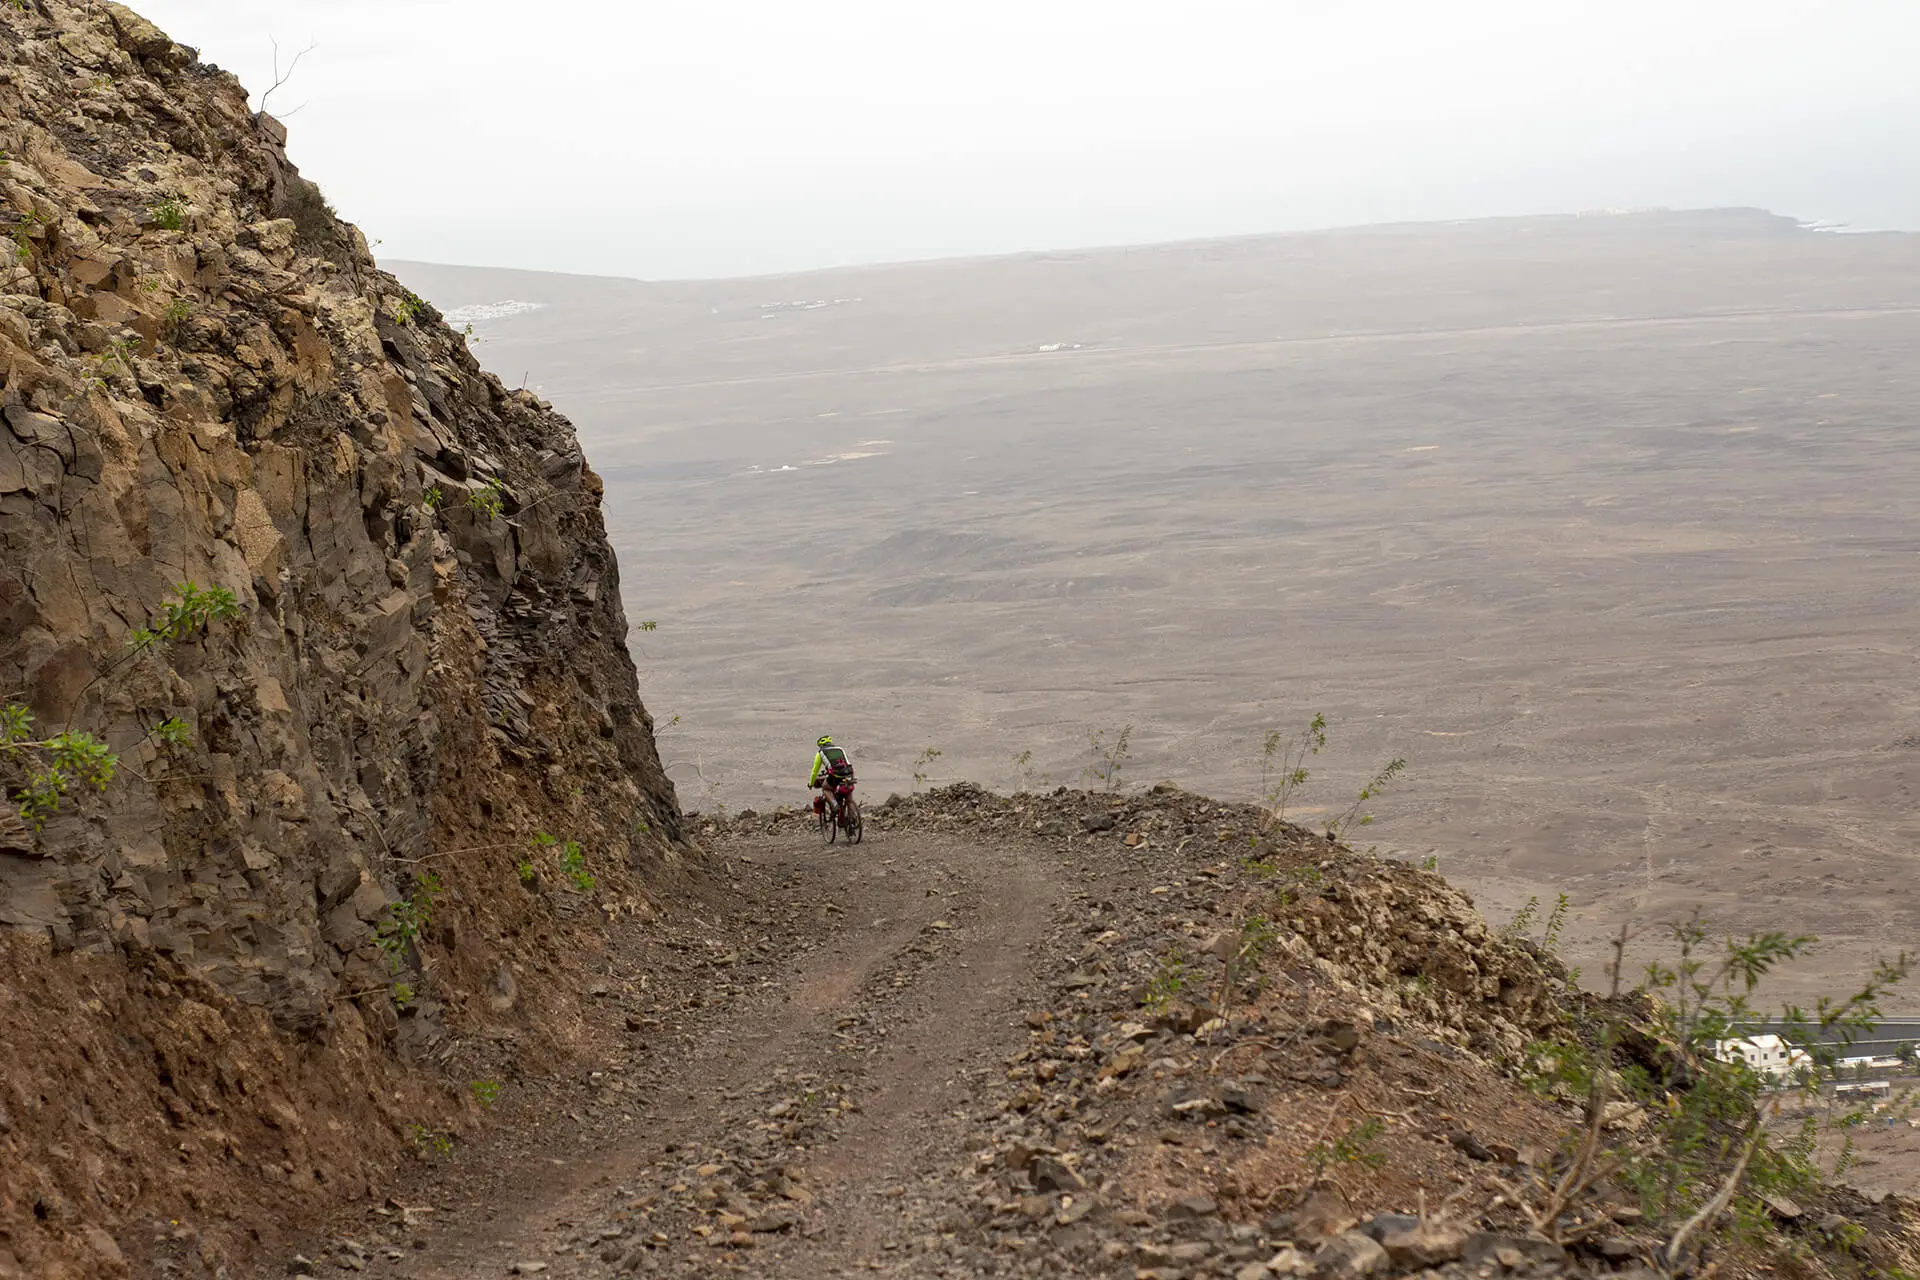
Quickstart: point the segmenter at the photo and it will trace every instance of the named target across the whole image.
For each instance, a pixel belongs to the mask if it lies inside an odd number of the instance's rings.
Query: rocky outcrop
[[[485,1016],[539,1019],[513,1007],[515,936],[535,922],[564,936],[649,907],[652,886],[681,862],[679,813],[638,694],[598,480],[563,416],[483,370],[435,310],[376,269],[364,240],[286,160],[284,127],[251,112],[241,85],[118,4],[33,0],[0,12],[0,701],[30,711],[34,741],[68,730],[90,733],[119,757],[105,790],[73,788],[39,828],[0,807],[0,939],[12,967],[0,990],[0,1274],[108,1264],[104,1236],[133,1198],[85,1174],[89,1159],[140,1164],[145,1126],[266,1135],[249,1150],[208,1156],[254,1179],[313,1187],[310,1134],[347,1115],[381,1130],[356,1141],[374,1154],[403,1127],[389,1104],[398,1063]],[[196,1184],[189,1142],[166,1143],[183,1176],[138,1197],[149,1213]],[[0,753],[9,797],[31,778],[33,751]],[[294,1077],[325,1070],[340,1067],[326,1091],[297,1093]]]

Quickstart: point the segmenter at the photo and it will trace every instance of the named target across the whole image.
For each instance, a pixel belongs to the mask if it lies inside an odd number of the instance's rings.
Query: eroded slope
[[[411,1125],[444,1125],[469,1103],[439,1067],[488,1034],[518,1035],[521,1054],[565,1049],[573,1004],[568,971],[600,946],[610,920],[648,913],[661,878],[683,865],[678,815],[628,657],[617,567],[603,535],[599,484],[564,417],[481,369],[459,337],[373,263],[365,242],[286,161],[284,128],[251,112],[241,85],[121,6],[42,0],[0,8],[0,372],[0,699],[18,709],[0,775],[11,797],[56,763],[55,734],[84,731],[118,757],[104,791],[76,781],[54,805],[0,807],[0,1275],[143,1271],[151,1254],[209,1267],[245,1238],[377,1182]]]

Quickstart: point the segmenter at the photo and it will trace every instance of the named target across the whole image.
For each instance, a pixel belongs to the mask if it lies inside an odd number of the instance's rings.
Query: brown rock
[[[1384,1233],[1379,1242],[1395,1265],[1403,1267],[1432,1267],[1457,1260],[1464,1253],[1468,1237],[1468,1230],[1457,1225],[1429,1221]]]
[[[1357,1231],[1348,1231],[1329,1239],[1314,1255],[1315,1276],[1330,1280],[1355,1280],[1385,1272],[1392,1263],[1386,1249],[1369,1237]]]
[[[1167,1210],[1167,1218],[1174,1220],[1190,1220],[1211,1217],[1217,1214],[1219,1210],[1218,1202],[1211,1196],[1204,1193],[1195,1193],[1180,1198],[1171,1203]]]
[[[1043,1191],[1075,1192],[1084,1190],[1086,1186],[1084,1179],[1067,1164],[1053,1157],[1043,1157],[1032,1161],[1029,1175],[1036,1190]]]

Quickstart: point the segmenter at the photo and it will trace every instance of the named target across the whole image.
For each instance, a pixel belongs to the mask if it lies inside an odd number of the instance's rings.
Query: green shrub
[[[103,791],[117,774],[120,756],[98,737],[83,730],[66,730],[47,738],[35,737],[33,713],[22,703],[0,703],[0,762],[14,778],[12,800],[19,817],[39,832],[75,790]],[[110,678],[129,661],[219,622],[239,617],[240,608],[233,592],[222,587],[202,590],[190,581],[174,587],[174,596],[148,625],[129,634],[128,651],[94,678],[93,684]],[[192,735],[187,723],[171,715],[156,722],[141,739],[172,747],[184,746]]]
[[[590,892],[596,887],[597,880],[586,868],[586,861],[583,849],[578,842],[571,839],[563,841],[542,830],[533,837],[534,846],[539,849],[553,849],[562,872],[578,891],[585,893]],[[523,872],[523,882],[527,878]]]
[[[390,970],[398,973],[407,952],[430,926],[434,908],[444,886],[433,872],[421,872],[415,878],[411,894],[388,904],[386,917],[376,927],[376,941],[388,957]]]
[[[1534,1045],[1529,1054],[1534,1087],[1547,1094],[1584,1097],[1581,1122],[1563,1137],[1561,1160],[1506,1192],[1542,1235],[1560,1244],[1576,1240],[1607,1212],[1596,1189],[1611,1180],[1637,1193],[1647,1225],[1665,1240],[1656,1252],[1666,1274],[1678,1274],[1705,1238],[1729,1222],[1737,1232],[1766,1222],[1761,1196],[1811,1191],[1833,1174],[1816,1166],[1817,1115],[1784,1136],[1770,1131],[1765,1119],[1780,1092],[1799,1092],[1812,1102],[1832,1075],[1842,1045],[1871,1030],[1881,1018],[1880,1001],[1912,968],[1908,955],[1879,963],[1857,991],[1843,999],[1822,998],[1809,1010],[1791,1004],[1769,1015],[1753,1004],[1754,991],[1778,966],[1805,955],[1816,938],[1773,931],[1714,942],[1698,913],[1670,929],[1677,958],[1652,963],[1629,992],[1622,977],[1629,934],[1624,928],[1613,944],[1611,997],[1594,1007],[1588,1035]],[[1766,1078],[1722,1045],[1762,1033],[1776,1034],[1805,1055],[1804,1068],[1783,1079]],[[1856,1111],[1833,1120],[1842,1130],[1860,1121]],[[1638,1114],[1645,1123],[1617,1128],[1621,1114]],[[1849,1159],[1848,1144],[1841,1145],[1840,1166]]]
[[[1310,773],[1305,764],[1308,755],[1317,755],[1326,745],[1326,721],[1323,714],[1317,714],[1301,733],[1289,738],[1280,730],[1269,730],[1265,737],[1262,752],[1262,799],[1272,822],[1284,821],[1287,806],[1293,795],[1309,778]]]
[[[169,341],[175,340],[181,328],[194,314],[193,304],[186,298],[174,298],[163,311],[161,318],[161,333]]]
[[[467,504],[474,511],[488,520],[499,519],[504,512],[508,490],[498,478],[488,477],[467,496]]]
[[[338,246],[340,239],[339,224],[335,212],[317,185],[303,177],[295,176],[287,181],[275,211],[277,217],[289,218],[295,223],[297,243],[308,250],[321,251]]]
[[[426,303],[416,295],[410,292],[393,305],[389,315],[400,325],[408,325],[425,313]]]

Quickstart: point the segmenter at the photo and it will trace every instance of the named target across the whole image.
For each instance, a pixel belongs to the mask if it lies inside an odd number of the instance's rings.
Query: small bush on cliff
[[[289,218],[295,223],[296,241],[307,250],[319,251],[334,247],[340,242],[337,215],[319,187],[308,179],[296,176],[287,181],[275,212],[278,217]]]
[[[181,329],[194,313],[193,303],[184,298],[176,298],[169,303],[162,313],[160,330],[163,337],[170,342],[176,341]]]
[[[104,791],[118,771],[120,754],[91,732],[68,729],[44,738],[35,736],[33,714],[23,703],[0,702],[0,766],[14,774],[12,797],[17,816],[38,832],[76,790]],[[239,617],[240,607],[233,591],[217,587],[203,590],[191,581],[177,585],[161,614],[129,634],[128,652],[96,675],[86,688],[114,676],[126,663],[219,622]],[[153,741],[172,748],[186,745],[192,733],[185,721],[170,715],[153,723],[131,746]]]
[[[1817,939],[1774,931],[1714,943],[1698,914],[1670,929],[1678,954],[1673,961],[1653,963],[1630,992],[1621,981],[1628,931],[1616,938],[1611,964],[1612,996],[1600,1007],[1599,1026],[1589,1040],[1534,1046],[1535,1085],[1544,1092],[1583,1097],[1582,1122],[1565,1137],[1562,1160],[1521,1186],[1503,1185],[1504,1196],[1527,1214],[1536,1230],[1557,1243],[1573,1243],[1605,1225],[1611,1207],[1597,1202],[1596,1188],[1613,1179],[1637,1193],[1648,1222],[1664,1234],[1659,1260],[1673,1275],[1726,1220],[1753,1227],[1768,1220],[1761,1196],[1814,1189],[1831,1173],[1815,1166],[1816,1119],[1781,1138],[1767,1124],[1784,1099],[1796,1094],[1815,1102],[1841,1047],[1878,1025],[1882,997],[1911,972],[1907,954],[1878,964],[1856,992],[1842,999],[1821,998],[1811,1010],[1791,1005],[1767,1015],[1753,1004],[1754,989],[1777,967],[1805,954]],[[1765,1075],[1723,1046],[1764,1032],[1778,1035],[1801,1054],[1802,1068],[1783,1078]],[[1859,1122],[1858,1112],[1837,1118],[1843,1128]],[[1651,1012],[1629,1020],[1626,1009]]]
[[[1317,714],[1299,734],[1289,737],[1280,730],[1270,730],[1265,736],[1262,753],[1262,799],[1273,822],[1284,821],[1287,805],[1293,795],[1311,776],[1305,764],[1308,755],[1317,755],[1327,745],[1325,714]]]
[[[238,618],[240,610],[235,592],[219,586],[202,590],[192,580],[174,587],[174,599],[166,602],[161,613],[147,627],[135,629],[129,636],[129,646],[137,652],[144,652],[166,642],[178,640],[206,629],[214,623]]]
[[[78,787],[103,791],[115,774],[119,759],[105,744],[86,732],[65,732],[43,739],[34,738],[32,714],[23,706],[11,702],[0,707],[0,756],[21,769],[24,778],[13,796],[19,817],[36,831],[43,829],[47,820],[60,809],[67,795]]]
[[[150,207],[149,212],[156,227],[166,231],[179,231],[185,228],[187,216],[186,206],[176,198],[169,199]]]
[[[1328,739],[1328,723],[1324,714],[1318,714],[1297,734],[1289,735],[1280,730],[1269,730],[1263,740],[1261,770],[1261,796],[1269,827],[1285,820],[1287,805],[1311,776],[1305,761],[1325,749]],[[1353,827],[1371,825],[1374,816],[1363,811],[1365,805],[1395,781],[1408,768],[1405,758],[1396,758],[1388,762],[1362,787],[1349,807],[1326,823],[1325,833],[1331,841],[1347,836]]]
[[[583,893],[591,892],[597,883],[595,877],[587,871],[584,851],[578,842],[570,839],[563,841],[542,830],[533,837],[535,848],[555,850],[560,869],[577,890]]]
[[[392,306],[390,313],[395,322],[405,327],[425,313],[426,303],[415,294],[409,292]]]
[[[1384,766],[1361,789],[1348,809],[1327,825],[1326,834],[1330,840],[1341,838],[1349,833],[1352,827],[1370,825],[1374,820],[1373,814],[1362,812],[1363,805],[1382,791],[1405,771],[1408,762],[1403,758],[1395,758]]]
[[[1371,1169],[1385,1165],[1387,1156],[1373,1149],[1374,1142],[1385,1133],[1386,1125],[1380,1118],[1370,1116],[1352,1125],[1341,1135],[1331,1140],[1322,1139],[1309,1148],[1306,1158],[1317,1180],[1328,1175],[1330,1171],[1347,1166],[1356,1166]]]
[[[467,503],[472,510],[489,520],[498,519],[504,512],[508,492],[504,484],[497,478],[489,477],[468,495]]]
[[[1096,761],[1085,770],[1086,775],[1102,784],[1104,790],[1113,791],[1118,789],[1122,770],[1130,751],[1130,740],[1134,725],[1129,723],[1120,728],[1110,745],[1107,739],[1108,730],[1090,730],[1089,745]]]
[[[410,894],[388,905],[386,918],[376,928],[376,940],[388,957],[390,969],[397,972],[403,963],[406,953],[424,933],[431,923],[433,910],[443,890],[442,882],[433,872],[422,872],[416,877]]]

